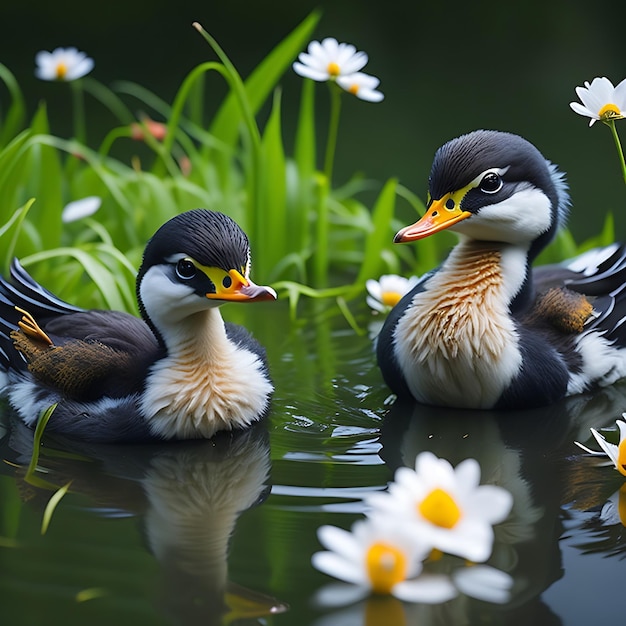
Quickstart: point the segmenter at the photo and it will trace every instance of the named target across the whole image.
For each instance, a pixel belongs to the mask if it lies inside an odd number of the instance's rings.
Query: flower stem
[[[623,151],[619,137],[617,131],[615,127],[615,121],[611,119],[604,122],[609,126],[611,131],[618,153],[624,181],[626,184],[626,164]]]
[[[329,248],[328,198],[332,187],[332,179],[341,107],[341,89],[334,83],[329,83],[331,103],[330,116],[323,171],[324,177],[319,189],[317,217],[316,242],[316,251],[314,261],[314,280],[317,287],[325,286],[327,279],[329,260],[328,256]]]
[[[336,148],[338,131],[341,106],[341,89],[334,83],[330,83],[331,108],[327,141],[324,165],[324,173],[328,181],[329,188],[331,187],[335,152]]]

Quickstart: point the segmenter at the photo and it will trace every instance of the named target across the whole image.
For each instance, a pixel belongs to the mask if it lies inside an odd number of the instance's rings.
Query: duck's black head
[[[566,219],[569,200],[564,175],[540,153],[534,145],[517,135],[496,131],[480,130],[456,138],[443,145],[435,154],[429,180],[429,200],[426,214],[417,223],[402,230],[396,236],[396,242],[412,241],[448,228],[478,240],[498,241],[528,247],[530,256],[535,256],[548,242]]]
[[[233,219],[219,212],[197,209],[177,215],[159,228],[147,244],[137,279],[137,295],[141,313],[153,327],[178,322],[182,319],[200,311],[230,301],[246,301],[276,299],[276,293],[269,287],[256,285],[249,279],[250,263],[250,250],[247,236]]]
[[[217,267],[227,270],[236,268],[244,275],[250,262],[250,250],[248,237],[234,220],[222,213],[203,209],[196,209],[175,216],[159,228],[147,244],[144,254],[142,268],[157,265],[173,255],[183,252],[199,264],[208,267]]]

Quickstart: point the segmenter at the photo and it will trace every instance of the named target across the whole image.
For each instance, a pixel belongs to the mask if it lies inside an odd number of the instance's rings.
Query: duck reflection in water
[[[96,504],[95,511],[114,517],[143,514],[143,532],[149,549],[160,564],[161,584],[156,595],[159,609],[180,624],[224,624],[247,618],[256,624],[259,617],[285,611],[288,607],[274,598],[241,586],[229,581],[228,562],[229,543],[239,517],[242,512],[264,501],[269,492],[270,448],[266,430],[262,424],[246,431],[220,434],[213,439],[138,446],[130,445],[83,445],[79,448],[69,440],[51,439],[45,449],[62,449],[64,456],[40,456],[40,466],[44,468],[46,480],[60,486],[71,481],[71,491],[83,494]],[[3,458],[23,468],[27,466],[32,452],[33,431],[16,421],[0,450]],[[21,490],[43,505],[50,499],[50,490],[35,490],[30,484],[22,483]]]
[[[430,451],[455,466],[466,458],[475,458],[481,466],[481,484],[497,484],[511,492],[515,501],[508,520],[496,526],[493,554],[486,564],[507,573],[514,579],[508,599],[500,604],[488,604],[475,598],[488,599],[489,589],[461,591],[457,597],[443,604],[416,604],[404,603],[392,597],[371,596],[366,600],[320,617],[315,626],[337,626],[352,623],[391,626],[410,624],[469,624],[488,623],[527,624],[558,625],[562,621],[542,598],[542,593],[563,576],[560,542],[563,536],[562,506],[571,503],[572,483],[582,480],[583,474],[575,469],[582,466],[574,441],[588,438],[589,428],[611,423],[626,408],[626,384],[603,389],[592,395],[582,395],[566,399],[552,406],[523,412],[463,410],[396,402],[385,416],[381,430],[379,454],[393,473],[400,467],[415,467],[416,457],[423,451]],[[434,573],[451,574],[455,568],[469,567],[456,558],[445,555],[436,562],[427,562],[425,568]]]

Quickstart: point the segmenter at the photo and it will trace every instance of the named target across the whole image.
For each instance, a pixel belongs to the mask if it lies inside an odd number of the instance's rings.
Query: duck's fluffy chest
[[[141,400],[141,412],[147,420],[153,434],[167,438],[209,438],[219,431],[246,427],[261,417],[267,408],[273,387],[258,356],[245,348],[233,344],[227,337],[220,317],[219,321],[204,326],[198,334],[180,341],[175,350],[170,350],[170,354],[153,365],[147,378],[145,390]]]
[[[411,392],[418,401],[430,404],[478,408],[489,408],[494,405],[520,369],[522,361],[515,324],[509,313],[511,296],[507,273],[519,274],[515,281],[518,285],[525,266],[522,258],[497,248],[461,245],[454,249],[441,269],[430,278],[424,290],[416,294],[407,310],[398,323],[394,333],[394,350]]]

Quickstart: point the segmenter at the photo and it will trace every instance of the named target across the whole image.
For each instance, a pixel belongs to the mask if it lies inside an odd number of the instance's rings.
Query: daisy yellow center
[[[619,443],[618,450],[617,460],[616,465],[618,470],[622,475],[626,476],[626,438]]]
[[[601,119],[608,119],[623,116],[618,106],[612,103],[607,103],[599,110],[598,114]]]
[[[384,291],[381,295],[381,302],[385,305],[391,307],[395,306],[402,298],[402,294],[398,292],[392,291]],[[356,91],[354,92],[350,91],[356,95]]]
[[[437,488],[432,491],[419,503],[418,508],[420,514],[427,520],[433,524],[440,527],[450,529],[456,525],[462,516],[461,510],[452,496],[441,488]]]
[[[339,75],[340,73],[340,68],[338,64],[334,62],[330,62],[327,67],[328,72],[331,77],[335,77]]]
[[[56,69],[56,78],[59,80],[63,80],[65,77],[67,73],[68,69],[66,64],[61,62],[57,64]]]
[[[372,586],[373,592],[381,594],[389,594],[394,586],[398,583],[406,579],[407,569],[407,561],[405,555],[397,548],[383,542],[376,542],[370,546],[366,554],[366,565],[368,576]]]
[[[353,95],[357,95],[359,90],[359,86],[355,84],[352,84],[347,91]]]

